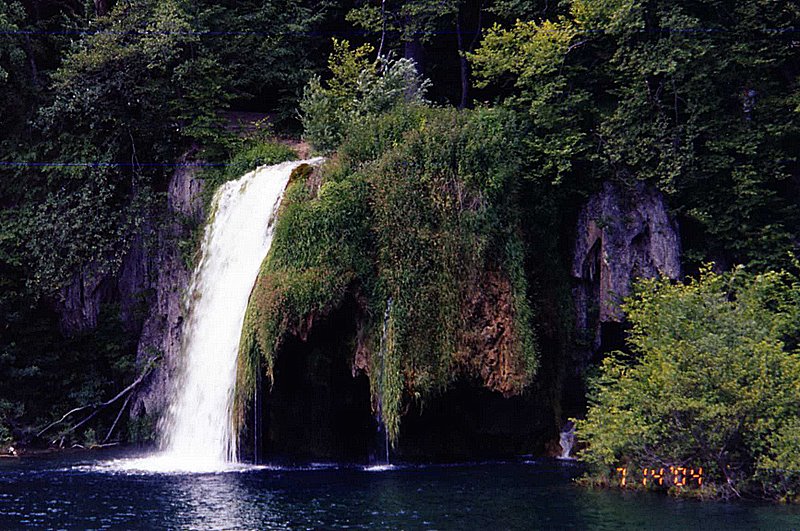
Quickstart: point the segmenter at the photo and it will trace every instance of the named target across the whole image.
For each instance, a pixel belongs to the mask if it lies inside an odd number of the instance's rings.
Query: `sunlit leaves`
[[[19,23],[24,19],[24,12],[21,4],[15,1],[13,1],[0,6],[0,51],[0,88],[8,79],[10,70],[15,69],[24,59],[24,54],[20,45],[19,39],[13,32],[19,30]]]
[[[643,9],[642,2],[635,0],[572,0],[570,7],[570,13],[577,27],[582,31],[611,31],[628,28],[632,25],[639,28],[643,28],[643,23],[635,11]]]
[[[329,152],[339,146],[349,126],[363,118],[388,111],[402,103],[422,104],[430,82],[417,73],[414,63],[408,59],[378,58],[373,62],[368,57],[375,49],[368,44],[351,50],[349,41],[334,40],[334,50],[328,62],[332,77],[325,85],[319,77],[312,77],[299,104],[306,138],[320,152]]]
[[[783,494],[797,487],[797,474],[792,471],[792,460],[784,458],[790,447],[787,437],[800,418],[797,394],[800,384],[800,354],[796,351],[800,310],[800,292],[797,278],[787,273],[770,272],[754,275],[739,269],[723,276],[706,270],[699,279],[676,285],[664,280],[642,280],[624,307],[632,327],[628,337],[634,357],[618,353],[606,359],[595,382],[586,420],[578,422],[578,436],[587,446],[583,455],[600,475],[616,463],[632,463],[639,467],[694,464],[705,466],[720,495],[732,495],[730,490],[757,489],[754,479],[759,474],[796,481],[782,486]]]

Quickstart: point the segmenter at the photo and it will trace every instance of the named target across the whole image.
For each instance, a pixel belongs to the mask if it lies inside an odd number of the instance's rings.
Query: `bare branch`
[[[107,443],[122,416],[122,415],[129,403],[132,396],[130,393],[125,400],[105,438],[104,438],[102,442],[103,444]]]
[[[94,411],[64,433],[69,433],[75,430],[93,418],[103,409],[113,404],[132,391],[139,385],[140,385],[151,371],[156,358],[152,358],[145,364],[145,368],[136,380],[109,400],[101,403],[74,408],[68,412],[58,420],[50,424],[37,433],[37,437],[41,436],[52,428],[62,423],[73,414],[90,409]]]

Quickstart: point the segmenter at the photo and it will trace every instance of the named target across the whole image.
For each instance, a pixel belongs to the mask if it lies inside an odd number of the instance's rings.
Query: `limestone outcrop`
[[[600,191],[591,197],[579,214],[571,273],[575,283],[573,290],[577,337],[586,346],[582,354],[588,357],[602,348],[602,326],[606,323],[620,323],[623,317],[619,302],[631,293],[631,283],[635,278],[660,276],[676,279],[681,275],[681,246],[677,223],[670,217],[663,195],[652,187],[640,182],[631,188],[606,181]]]
[[[188,288],[191,272],[187,267],[180,244],[192,238],[192,228],[201,224],[204,218],[202,195],[203,181],[197,177],[197,166],[179,166],[168,183],[166,204],[154,207],[147,220],[132,239],[116,273],[104,271],[94,263],[86,264],[67,286],[63,288],[54,301],[63,334],[70,336],[90,331],[96,328],[102,307],[109,305],[118,305],[120,317],[125,327],[134,337],[138,336],[137,363],[141,365],[154,358],[160,361],[137,393],[130,412],[135,416],[160,412],[165,406],[172,377],[176,371],[180,352],[181,332],[184,315],[184,292]]]
[[[179,363],[183,322],[186,309],[184,295],[189,286],[191,274],[178,243],[191,237],[191,227],[200,224],[204,217],[202,198],[202,180],[197,177],[196,167],[188,166],[177,169],[168,185],[166,222],[156,231],[157,242],[154,256],[152,288],[155,293],[143,326],[137,352],[137,362],[141,364],[157,355],[161,361],[138,392],[131,409],[132,416],[142,416],[153,413],[157,414],[163,410],[170,394],[173,377],[177,371]]]

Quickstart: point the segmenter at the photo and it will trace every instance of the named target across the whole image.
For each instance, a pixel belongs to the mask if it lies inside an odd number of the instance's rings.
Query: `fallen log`
[[[59,419],[48,425],[37,433],[36,436],[40,437],[52,428],[63,423],[71,416],[79,412],[91,410],[91,413],[76,424],[69,428],[66,432],[62,433],[62,443],[64,435],[77,429],[91,420],[104,409],[121,399],[130,393],[140,385],[151,371],[154,365],[156,358],[151,358],[146,364],[144,369],[140,375],[128,386],[108,401],[74,408],[66,413]],[[120,411],[112,429],[116,426],[122,411]],[[125,403],[127,405],[127,398]]]
[[[114,421],[106,436],[102,442],[104,444],[108,442],[114,431],[125,410],[129,403],[132,396],[133,396],[131,392],[127,397],[120,408]]]

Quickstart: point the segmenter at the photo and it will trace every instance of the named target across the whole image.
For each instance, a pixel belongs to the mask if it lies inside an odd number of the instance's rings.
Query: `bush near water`
[[[585,446],[579,456],[590,465],[595,482],[617,484],[616,468],[662,469],[671,467],[704,468],[704,486],[699,495],[724,497],[763,496],[796,502],[800,489],[798,426],[800,422],[800,278],[786,272],[749,273],[741,267],[721,275],[706,267],[698,278],[681,285],[662,280],[642,280],[624,307],[632,328],[628,337],[630,352],[616,352],[605,359],[594,379],[586,419],[577,421],[577,437]]]

